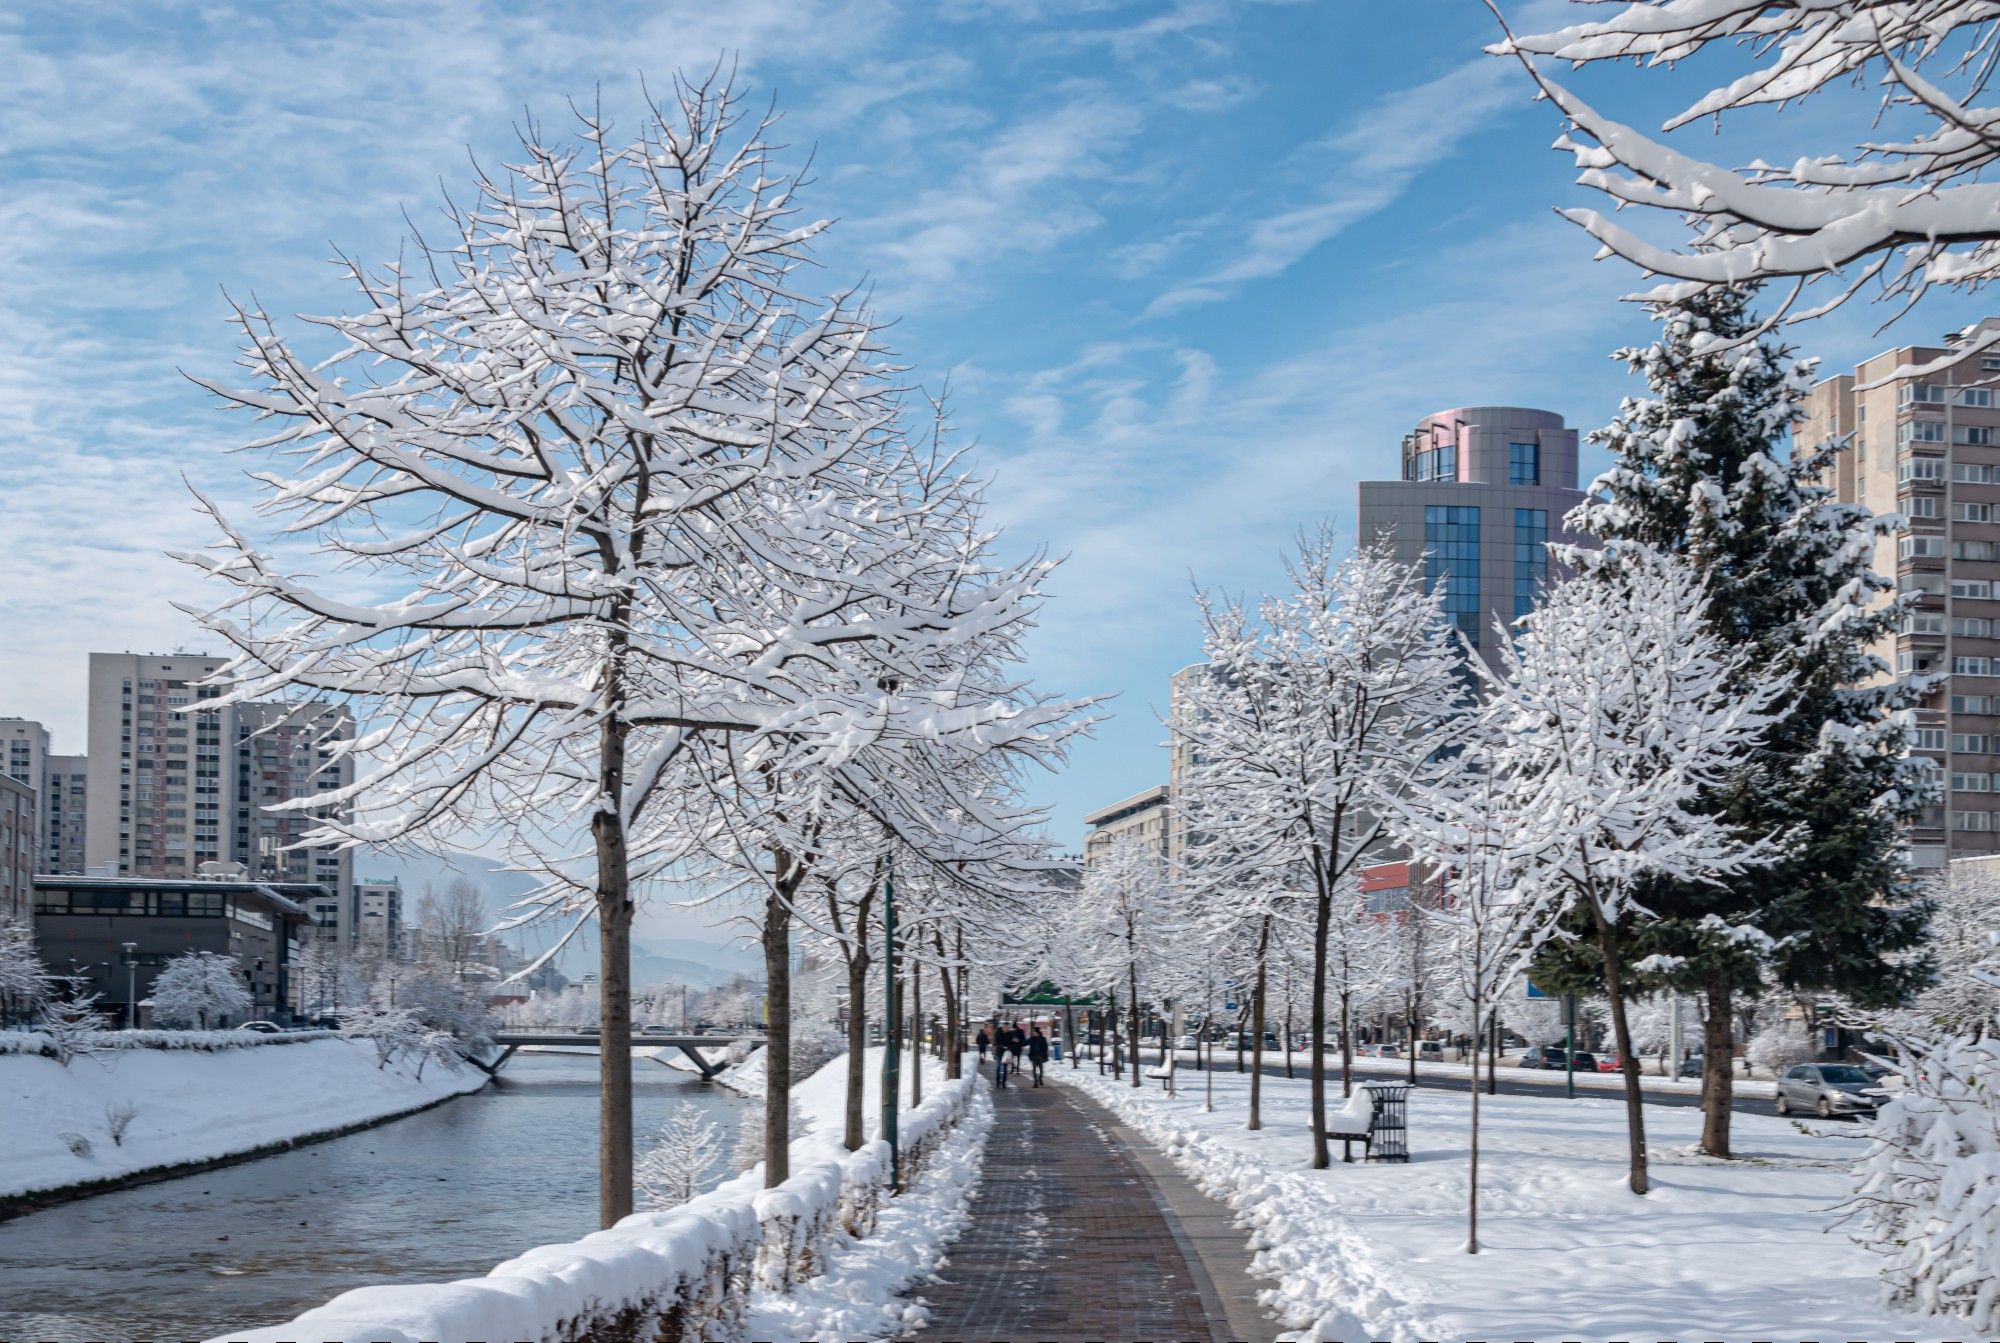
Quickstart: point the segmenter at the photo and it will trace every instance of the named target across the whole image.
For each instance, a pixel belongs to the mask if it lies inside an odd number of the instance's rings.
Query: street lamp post
[[[1575,1099],[1574,1071],[1576,997],[1572,994],[1565,994],[1564,999],[1566,1030],[1565,1068],[1566,1072],[1566,1098]]]
[[[881,1135],[890,1147],[892,1188],[897,1186],[899,1179],[899,1156],[897,1114],[900,1079],[899,1021],[897,1011],[897,974],[893,863],[892,857],[886,869],[883,913],[884,919],[885,1047],[882,1071]]]
[[[137,952],[137,943],[128,941],[121,944],[123,951],[123,964],[128,969],[127,1030],[137,1030],[136,971],[138,965]]]

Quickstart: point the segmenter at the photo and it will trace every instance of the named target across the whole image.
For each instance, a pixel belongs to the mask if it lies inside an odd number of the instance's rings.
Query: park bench
[[[1407,1099],[1410,1088],[1407,1083],[1364,1083],[1352,1093],[1343,1106],[1327,1115],[1327,1135],[1343,1142],[1343,1162],[1352,1163],[1352,1145],[1358,1141],[1363,1145],[1365,1161],[1408,1161],[1407,1132]]]

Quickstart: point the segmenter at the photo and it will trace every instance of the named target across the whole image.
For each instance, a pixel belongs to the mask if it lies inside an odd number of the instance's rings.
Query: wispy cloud
[[[1147,314],[1160,315],[1223,299],[1247,282],[1275,277],[1364,218],[1378,214],[1401,198],[1424,172],[1456,151],[1467,136],[1489,124],[1496,113],[1523,100],[1517,83],[1503,63],[1482,58],[1423,84],[1398,90],[1349,117],[1340,127],[1294,154],[1287,175],[1304,185],[1253,222],[1242,238],[1220,237],[1217,244],[1230,253],[1225,260],[1157,296]]]

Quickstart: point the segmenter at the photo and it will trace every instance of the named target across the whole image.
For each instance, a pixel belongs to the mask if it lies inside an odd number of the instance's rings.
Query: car
[[[1781,1076],[1775,1086],[1775,1107],[1778,1114],[1789,1115],[1799,1110],[1809,1111],[1824,1119],[1842,1115],[1873,1114],[1886,1097],[1886,1091],[1860,1066],[1841,1063],[1796,1065]]]
[[[1574,1070],[1578,1072],[1596,1072],[1605,1070],[1597,1056],[1592,1053],[1584,1051],[1576,1051],[1571,1057]]]
[[[283,1028],[270,1021],[257,1020],[242,1023],[236,1027],[237,1030],[264,1034],[276,1034],[283,1033]]]
[[[1196,1035],[1189,1033],[1178,1037],[1175,1044],[1176,1050],[1193,1050],[1200,1047],[1200,1041]]]
[[[1597,1055],[1597,1072],[1617,1072],[1622,1071],[1622,1059],[1614,1053]]]
[[[578,1034],[588,1036],[597,1036],[601,1034],[601,1029],[597,1026],[581,1026],[576,1028]]]
[[[1400,1058],[1404,1057],[1402,1046],[1396,1043],[1383,1043],[1376,1048],[1375,1056],[1386,1058]]]
[[[1442,1061],[1444,1054],[1443,1042],[1432,1040],[1425,1040],[1418,1043],[1418,1059],[1425,1061]]]
[[[665,1035],[673,1033],[673,1029],[663,1024],[650,1023],[638,1027],[637,1033],[644,1035]]]
[[[1562,1070],[1566,1067],[1566,1052],[1561,1046],[1545,1046],[1536,1049],[1532,1049],[1522,1057],[1518,1066],[1527,1069]]]
[[[1678,1070],[1678,1076],[1682,1078],[1698,1078],[1702,1076],[1704,1071],[1704,1056],[1700,1054],[1694,1054],[1683,1060]]]

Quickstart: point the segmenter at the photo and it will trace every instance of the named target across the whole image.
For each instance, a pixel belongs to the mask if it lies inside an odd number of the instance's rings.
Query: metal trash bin
[[[1361,1085],[1370,1093],[1373,1107],[1366,1156],[1367,1161],[1408,1161],[1407,1106],[1411,1086],[1407,1083],[1368,1082]]]

